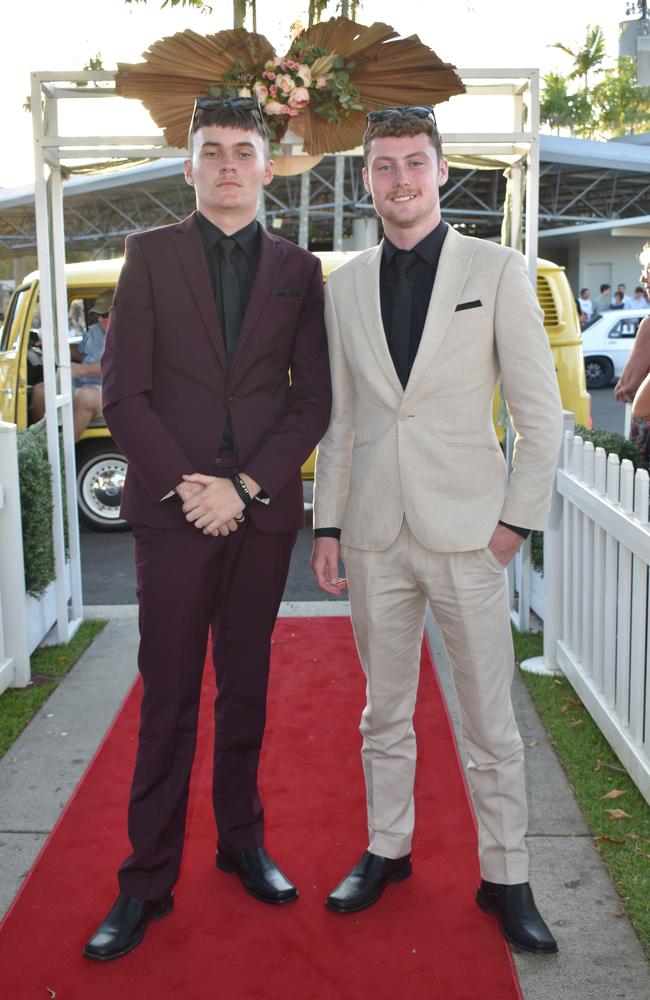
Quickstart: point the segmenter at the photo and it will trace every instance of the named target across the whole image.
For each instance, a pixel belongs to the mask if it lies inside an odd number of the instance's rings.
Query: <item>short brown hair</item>
[[[245,131],[253,131],[262,137],[264,144],[264,154],[267,159],[270,153],[270,142],[268,130],[258,116],[254,112],[235,107],[226,103],[218,107],[202,110],[198,109],[192,120],[188,143],[188,152],[191,159],[192,154],[193,136],[202,127],[214,125],[229,128],[235,128]]]
[[[368,122],[363,138],[364,163],[367,165],[371,142],[374,138],[412,136],[424,134],[428,137],[437,154],[439,163],[443,158],[442,141],[436,126],[432,120],[414,115],[406,115],[397,113],[381,121],[375,122]]]

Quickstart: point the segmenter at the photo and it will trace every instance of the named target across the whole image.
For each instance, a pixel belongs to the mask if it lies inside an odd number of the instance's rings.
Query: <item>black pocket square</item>
[[[276,288],[271,291],[272,296],[286,297],[297,298],[302,296],[302,290],[297,288]]]
[[[461,311],[474,308],[481,307],[482,303],[481,300],[473,300],[468,302],[457,304],[455,311]]]

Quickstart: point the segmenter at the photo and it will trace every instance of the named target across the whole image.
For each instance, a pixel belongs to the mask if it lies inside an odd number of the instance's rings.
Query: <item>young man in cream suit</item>
[[[364,141],[364,182],[384,225],[384,241],[331,274],[326,289],[326,313],[334,394],[330,427],[318,450],[315,497],[315,539],[312,567],[321,588],[339,595],[347,583],[339,577],[339,553],[345,564],[355,636],[367,681],[367,702],[361,721],[370,842],[362,858],[326,900],[337,912],[355,912],[377,901],[387,885],[410,876],[416,746],[412,723],[426,607],[432,606],[453,669],[478,826],[481,881],[476,901],[483,910],[496,916],[508,941],[531,952],[555,952],[558,946],[536,908],[528,880],[527,817],[522,744],[512,710],[510,689],[514,668],[505,569],[530,529],[544,529],[562,428],[561,404],[549,345],[523,257],[511,249],[460,235],[441,220],[439,190],[449,175],[432,111],[418,106],[370,113]],[[510,481],[492,423],[492,394],[499,373],[517,435]]]

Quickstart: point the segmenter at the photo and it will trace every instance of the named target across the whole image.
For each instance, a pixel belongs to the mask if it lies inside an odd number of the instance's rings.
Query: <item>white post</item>
[[[68,341],[67,298],[64,273],[65,257],[61,179],[58,154],[48,153],[49,182],[45,176],[46,165],[45,142],[50,126],[57,132],[56,100],[48,98],[45,105],[45,119],[41,108],[42,92],[38,74],[32,74],[31,98],[34,138],[35,172],[35,204],[40,290],[40,299],[48,457],[52,473],[53,509],[52,535],[55,561],[57,617],[57,642],[67,642],[80,624],[82,613],[80,554],[76,505],[76,490],[69,348]],[[69,617],[65,583],[65,561],[64,516],[59,445],[59,409],[61,409],[64,448],[73,604],[72,621]],[[57,392],[57,354],[61,373],[60,396]]]
[[[0,468],[2,472],[2,482],[0,486],[0,581],[0,692],[10,686],[26,687],[30,680],[30,663],[27,640],[24,570],[17,448],[16,425],[0,421]]]
[[[548,524],[544,534],[544,567],[543,584],[544,606],[544,651],[542,656],[527,659],[520,664],[521,668],[530,672],[541,674],[560,675],[562,672],[558,665],[556,654],[557,642],[562,633],[563,593],[563,571],[562,526],[563,500],[554,483]],[[575,428],[575,415],[569,411],[564,411],[564,425],[563,438],[567,431],[573,432]],[[558,468],[563,463],[561,453]]]
[[[540,162],[539,137],[539,70],[532,70],[530,80],[530,102],[528,111],[530,124],[530,144],[527,160],[526,197],[525,255],[527,259],[529,275],[534,288],[536,284],[539,223],[538,219],[539,205],[539,184]]]
[[[345,168],[345,157],[338,153],[335,158],[334,195],[333,241],[332,250],[337,251],[342,250],[343,232],[343,212],[344,190]]]

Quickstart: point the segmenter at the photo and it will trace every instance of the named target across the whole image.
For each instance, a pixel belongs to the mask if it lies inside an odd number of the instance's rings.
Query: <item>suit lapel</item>
[[[443,245],[426,319],[419,347],[404,394],[405,398],[411,393],[432,362],[435,355],[439,349],[452,321],[459,297],[465,284],[475,249],[473,242],[462,237],[450,225]]]
[[[195,212],[177,226],[175,231],[177,252],[184,272],[211,343],[225,371],[227,366],[224,339],[208,270],[202,241]]]
[[[241,329],[233,364],[244,347],[246,342],[268,299],[284,255],[284,249],[281,242],[269,234],[264,228],[260,227],[259,253],[256,271]]]
[[[401,397],[403,390],[395,369],[389,350],[381,313],[380,286],[380,269],[383,250],[383,240],[375,249],[374,253],[368,256],[357,270],[355,278],[357,298],[364,329],[376,360],[391,385]]]

